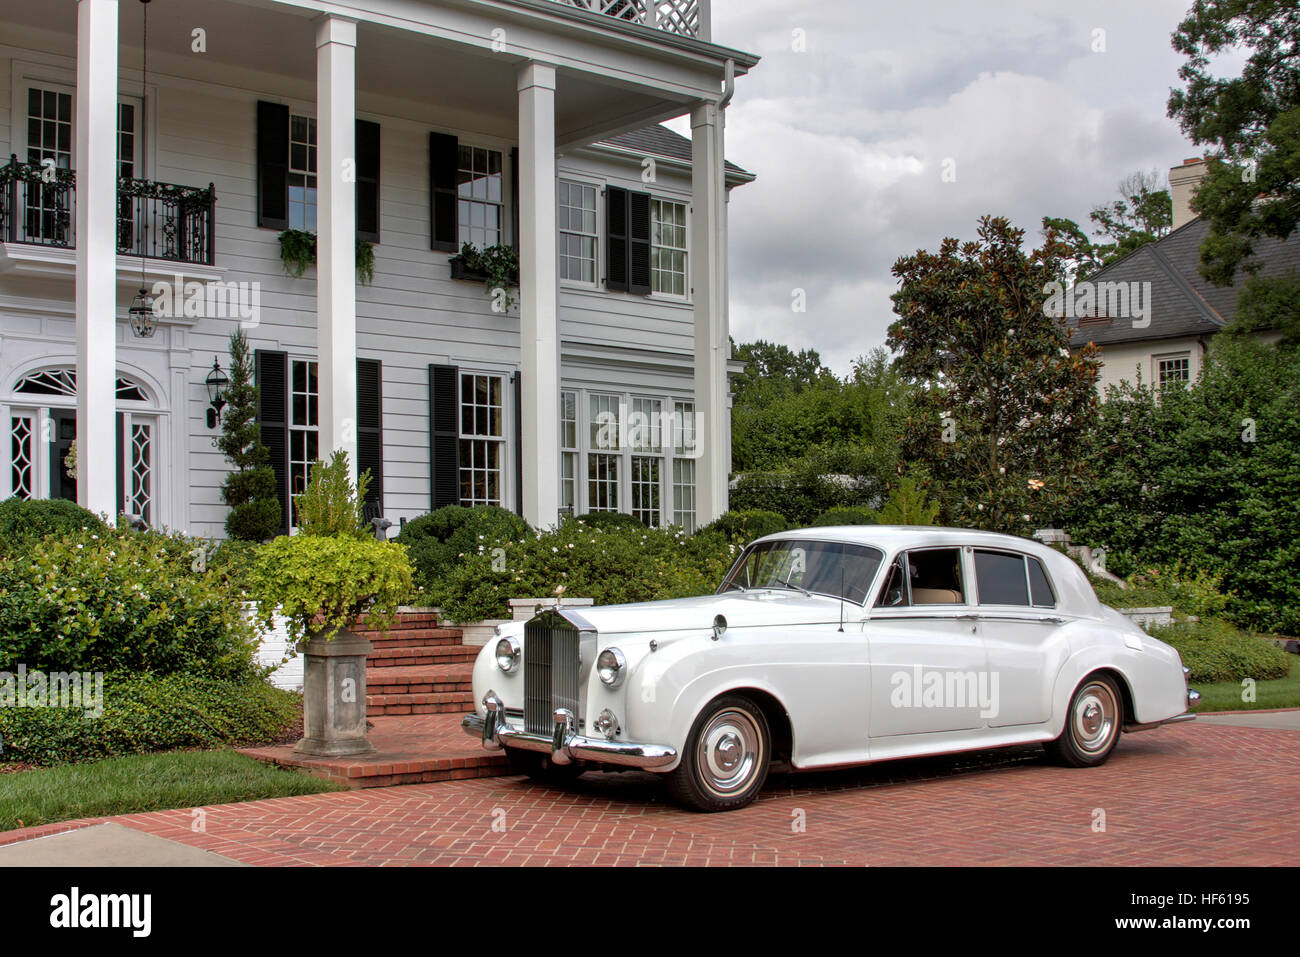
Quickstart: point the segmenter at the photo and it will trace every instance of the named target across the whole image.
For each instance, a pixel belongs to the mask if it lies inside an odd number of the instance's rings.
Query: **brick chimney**
[[[1172,202],[1172,228],[1177,229],[1196,217],[1190,205],[1193,194],[1207,167],[1205,160],[1199,157],[1184,159],[1183,165],[1171,168],[1169,175],[1170,190]]]

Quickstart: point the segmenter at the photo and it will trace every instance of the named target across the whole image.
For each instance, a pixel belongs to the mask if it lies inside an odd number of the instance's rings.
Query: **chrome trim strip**
[[[491,745],[487,739],[487,720],[476,713],[467,714],[461,721],[462,729],[469,735],[480,738],[488,749],[510,747],[551,754],[556,763],[566,763],[576,760],[652,770],[672,763],[677,757],[677,750],[669,746],[606,741],[570,733],[565,737],[560,751],[554,751],[556,735],[537,735],[514,727],[505,721],[503,709],[496,712],[499,716],[493,723]],[[563,762],[557,760],[560,753],[566,757]]]

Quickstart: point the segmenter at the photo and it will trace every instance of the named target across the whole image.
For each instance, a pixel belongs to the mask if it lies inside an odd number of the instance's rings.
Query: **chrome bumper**
[[[509,725],[503,703],[497,698],[490,696],[484,699],[485,718],[473,712],[462,719],[461,726],[466,733],[479,738],[486,749],[493,750],[508,747],[550,754],[554,764],[563,765],[577,760],[644,769],[655,769],[671,764],[677,757],[676,749],[668,746],[626,743],[577,735],[573,714],[564,708],[554,712],[555,726],[550,736],[525,731]]]

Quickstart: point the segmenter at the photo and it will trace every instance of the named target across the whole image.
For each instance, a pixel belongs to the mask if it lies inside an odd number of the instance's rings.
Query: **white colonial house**
[[[372,506],[395,523],[448,503],[498,503],[545,527],[564,514],[619,509],[655,524],[698,525],[725,510],[729,464],[727,205],[730,190],[754,177],[723,160],[723,118],[736,81],[758,58],[711,42],[709,0],[0,0],[0,497],[70,497],[98,513],[138,515],[150,524],[220,538],[227,511],[219,491],[230,466],[218,449],[208,378],[215,364],[228,371],[228,336],[242,327],[256,353],[261,435],[273,455],[286,530],[310,461],[341,448],[373,475]],[[518,288],[494,297],[456,255],[464,243],[517,250]],[[282,263],[281,233],[291,228],[315,233],[316,262],[295,278]],[[129,314],[142,288],[157,296],[153,316]],[[373,281],[358,282],[357,255],[373,250]],[[658,124],[689,115],[689,140]],[[77,439],[76,477],[61,463]]]

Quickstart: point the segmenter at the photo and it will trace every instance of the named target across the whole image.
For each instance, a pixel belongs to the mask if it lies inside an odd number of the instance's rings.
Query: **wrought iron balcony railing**
[[[214,250],[215,188],[211,183],[205,189],[124,177],[117,184],[117,250],[118,254],[212,266]],[[0,241],[63,248],[74,248],[76,188],[74,171],[20,162],[12,154],[8,164],[0,168]]]
[[[638,23],[670,33],[705,40],[709,40],[707,23],[710,0],[554,0],[567,5],[615,17],[629,22]]]

